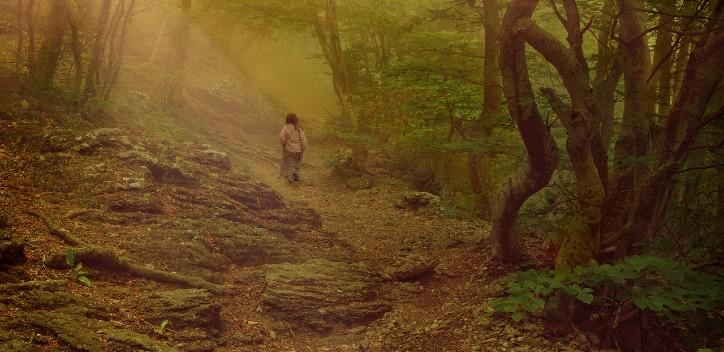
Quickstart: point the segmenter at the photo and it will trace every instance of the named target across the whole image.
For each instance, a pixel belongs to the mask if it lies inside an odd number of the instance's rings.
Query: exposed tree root
[[[128,274],[139,277],[159,282],[177,284],[182,286],[206,289],[215,294],[227,294],[233,292],[231,288],[209,282],[200,278],[148,268],[134,263],[130,259],[122,257],[119,253],[111,249],[85,245],[81,240],[70,234],[67,230],[59,228],[45,215],[32,211],[25,212],[42,220],[49,229],[50,233],[59,237],[66,243],[78,248],[74,248],[75,261],[96,269]],[[47,262],[48,266],[57,269],[63,269],[67,268],[65,253],[52,256]]]
[[[42,221],[48,228],[50,233],[58,237],[66,243],[72,246],[83,246],[83,241],[71,234],[65,229],[57,227],[47,216],[38,212],[32,211],[25,211],[26,214],[36,217]]]
[[[9,284],[0,284],[0,294],[9,295],[13,295],[19,292],[24,291],[38,290],[53,291],[60,289],[66,288],[69,283],[65,280],[48,280],[44,281],[43,280],[39,281],[28,281],[19,283]]]

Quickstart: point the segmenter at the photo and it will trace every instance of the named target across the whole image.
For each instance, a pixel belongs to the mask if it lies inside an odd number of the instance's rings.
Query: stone
[[[433,272],[438,262],[429,256],[421,254],[408,254],[410,255],[399,256],[394,259],[394,264],[390,266],[385,267],[382,271],[385,276],[397,281],[413,281]]]
[[[163,162],[149,162],[144,165],[150,170],[153,179],[157,182],[162,183],[183,186],[188,186],[193,187],[198,186],[199,182],[196,178],[183,171],[180,166]]]
[[[231,162],[229,157],[227,153],[211,149],[204,149],[193,154],[191,160],[204,165],[215,167],[222,170],[229,171],[231,170]]]
[[[238,226],[236,230],[219,234],[215,241],[217,250],[228,258],[234,263],[241,266],[250,266],[274,263],[278,263],[295,260],[303,246],[262,228],[246,226]]]
[[[152,194],[149,193],[139,194],[135,192],[119,192],[107,197],[106,206],[110,211],[124,213],[133,213],[160,214],[164,213],[162,202]]]
[[[160,322],[166,320],[170,321],[168,327],[174,330],[195,329],[199,329],[205,332],[207,337],[217,338],[221,335],[224,325],[221,315],[221,308],[220,304],[214,301],[211,294],[207,291],[202,289],[179,289],[175,290],[165,291],[155,293],[148,296],[145,301],[145,306],[151,308],[148,316],[151,320]]]
[[[124,135],[123,131],[117,128],[100,128],[90,131],[85,135],[76,140],[80,142],[77,149],[80,154],[87,155],[91,155],[98,149],[102,147],[117,149],[131,149],[133,144],[128,136]]]
[[[40,151],[44,153],[49,153],[62,152],[70,150],[76,143],[73,136],[70,132],[66,131],[57,130],[50,133],[48,133],[43,136],[43,142],[41,146]]]
[[[361,263],[354,264],[316,259],[296,264],[284,263],[265,266],[265,276],[266,286],[261,297],[266,311],[275,318],[317,331],[327,331],[340,324],[345,325],[368,322],[377,318],[391,309],[390,303],[381,298],[384,290],[382,280]]]
[[[121,352],[144,351],[173,352],[177,351],[162,342],[157,341],[146,335],[117,327],[109,322],[89,318],[75,310],[67,310],[61,311],[48,311],[40,310],[29,312],[23,312],[5,323],[9,329],[20,329],[27,332],[40,331],[54,335],[60,343],[73,351],[81,351],[98,352],[111,350]]]
[[[395,205],[397,207],[403,209],[413,209],[413,210],[425,207],[429,207],[436,206],[440,203],[440,198],[430,193],[424,192],[406,192],[402,197]]]
[[[242,204],[251,209],[258,210],[263,210],[280,209],[286,206],[281,196],[267,185],[256,182],[247,182],[249,183],[240,184],[234,187],[230,187],[224,190],[224,193],[230,198]]]

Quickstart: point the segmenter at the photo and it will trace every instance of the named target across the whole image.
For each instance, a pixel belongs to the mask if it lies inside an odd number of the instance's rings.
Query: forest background
[[[139,117],[128,123],[145,124],[157,132],[179,138],[189,131],[174,126],[174,120],[192,111],[195,86],[210,86],[221,95],[245,89],[261,92],[283,109],[298,111],[317,141],[340,149],[329,161],[343,179],[363,177],[371,164],[381,164],[406,176],[414,189],[439,195],[450,215],[477,217],[491,222],[496,257],[503,266],[526,262],[520,238],[534,232],[549,237],[548,260],[535,271],[511,277],[508,299],[501,299],[497,308],[518,318],[554,305],[567,322],[574,318],[574,298],[612,316],[627,316],[623,311],[667,316],[674,324],[660,329],[696,327],[698,341],[717,343],[720,333],[700,327],[721,319],[721,269],[724,216],[722,63],[724,59],[724,22],[722,1],[654,1],[632,0],[573,1],[487,0],[362,1],[308,0],[294,2],[241,0],[123,1],[18,0],[0,2],[3,18],[2,76],[13,77],[25,96],[75,107],[81,120],[103,113]],[[248,135],[276,129],[277,117],[270,113],[243,127]],[[219,51],[201,54],[191,50],[194,40],[212,43]],[[225,77],[248,76],[256,85],[242,87]],[[230,72],[218,72],[217,62],[229,64]],[[158,22],[158,13],[174,13]],[[645,277],[647,284],[631,284]]]

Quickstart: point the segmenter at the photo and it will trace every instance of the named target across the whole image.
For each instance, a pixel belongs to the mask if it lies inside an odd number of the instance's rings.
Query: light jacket
[[[299,128],[298,130],[293,124],[286,124],[282,129],[279,135],[279,139],[282,146],[286,151],[291,152],[304,152],[307,147],[307,140],[303,129]]]

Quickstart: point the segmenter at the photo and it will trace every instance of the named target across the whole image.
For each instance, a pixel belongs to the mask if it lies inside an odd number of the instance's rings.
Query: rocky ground
[[[369,176],[361,188],[339,181],[325,164],[321,149],[308,157],[302,184],[288,185],[277,177],[273,161],[273,150],[266,157],[246,160],[231,147],[188,143],[179,145],[142,137],[141,132],[80,122],[61,112],[28,111],[0,115],[0,298],[0,351],[566,351],[587,350],[585,336],[556,344],[541,337],[541,327],[536,322],[516,325],[505,319],[483,318],[486,300],[500,292],[500,270],[490,263],[490,251],[485,244],[487,224],[446,217],[417,195],[405,197],[406,187],[402,181],[381,171]],[[85,275],[92,281],[89,288],[78,279]]]

